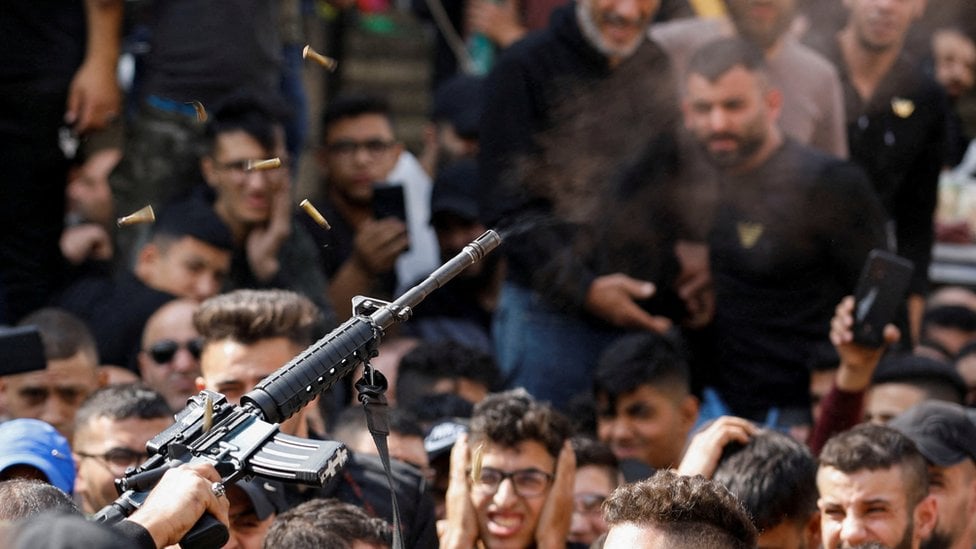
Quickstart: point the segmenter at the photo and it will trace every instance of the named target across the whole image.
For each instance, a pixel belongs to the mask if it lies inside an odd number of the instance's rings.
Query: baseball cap
[[[171,203],[162,209],[153,228],[153,233],[180,237],[189,236],[217,248],[224,250],[232,250],[234,246],[233,238],[229,229],[226,225],[218,216],[211,206],[199,197],[195,195],[185,199]]]
[[[251,501],[255,514],[259,520],[263,520],[273,513],[279,513],[284,511],[286,507],[284,499],[284,486],[278,482],[259,477],[255,477],[249,480],[238,480],[234,485],[242,490]]]
[[[434,91],[431,117],[433,121],[446,120],[452,124],[456,133],[463,138],[477,138],[479,131],[480,120],[482,115],[483,89],[484,77],[459,74],[444,81]]]
[[[424,439],[424,446],[430,460],[432,460],[450,451],[460,435],[468,431],[467,424],[461,418],[446,418],[432,425]]]
[[[437,217],[444,214],[453,214],[467,220],[476,221],[479,217],[479,206],[476,189],[478,179],[477,164],[474,159],[463,158],[456,161],[444,167],[437,176],[434,183],[431,196],[431,224],[435,226]]]
[[[922,402],[894,418],[889,425],[902,433],[912,440],[926,459],[936,465],[944,467],[954,465],[966,459],[976,460],[976,426],[962,406],[953,403],[932,400]]]
[[[965,382],[960,375],[950,363],[927,357],[909,354],[884,357],[879,363],[872,377],[872,385],[887,383],[904,383],[908,384],[919,383],[937,384],[955,393],[961,402],[967,391]]]
[[[70,448],[66,439],[53,427],[45,422],[35,419],[21,418],[7,421],[0,425],[0,472],[16,465],[28,465],[40,470],[47,478],[50,483],[68,494],[72,494],[75,480],[75,468]]]
[[[0,375],[11,375],[44,370],[47,364],[42,342],[38,328],[33,325],[16,327],[0,327]]]

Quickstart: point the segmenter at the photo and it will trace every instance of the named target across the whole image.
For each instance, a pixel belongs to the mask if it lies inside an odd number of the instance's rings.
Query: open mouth
[[[519,533],[524,523],[524,515],[517,513],[489,513],[487,525],[489,532],[494,536],[502,538],[511,537]]]

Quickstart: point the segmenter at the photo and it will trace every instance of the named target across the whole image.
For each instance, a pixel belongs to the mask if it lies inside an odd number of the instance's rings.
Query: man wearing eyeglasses
[[[602,507],[603,503],[623,480],[618,460],[609,446],[592,438],[577,435],[572,440],[576,461],[576,471],[574,483],[572,521],[568,541],[589,546],[609,529],[604,519]]]
[[[301,217],[319,243],[320,259],[329,281],[329,294],[340,320],[350,317],[352,298],[358,294],[391,299],[396,288],[430,272],[437,262],[436,239],[427,223],[429,217],[418,210],[429,203],[430,178],[423,173],[420,187],[427,188],[419,200],[411,182],[394,174],[405,148],[396,138],[390,105],[381,98],[365,95],[345,95],[332,100],[322,118],[322,146],[316,158],[324,175],[324,201],[320,208],[333,227],[326,233],[315,227],[305,215]],[[399,267],[409,259],[418,264],[427,262],[431,268],[424,272],[416,272],[405,281],[398,278]],[[410,157],[420,172],[419,163]],[[397,185],[379,185],[395,181]]]
[[[200,373],[200,358],[203,340],[193,325],[193,316],[198,304],[194,301],[187,299],[178,299],[161,306],[147,321],[142,337],[142,347],[138,356],[139,372],[142,379],[147,385],[164,396],[170,408],[177,411],[185,407],[188,398],[196,393],[196,380]]]
[[[279,288],[291,290],[305,295],[327,314],[332,314],[326,295],[326,276],[309,258],[316,256],[315,243],[303,227],[293,221],[294,209],[291,190],[291,176],[285,143],[283,115],[279,106],[263,96],[242,93],[226,100],[214,108],[205,132],[207,150],[200,160],[201,171],[209,188],[189,199],[205,202],[229,229],[233,239],[233,252],[229,273],[222,290],[227,291],[239,288]],[[273,163],[255,166],[258,162],[275,158],[280,159],[280,165]]]
[[[172,412],[162,395],[141,384],[111,385],[93,393],[80,407],[75,417],[75,434],[71,445],[77,468],[75,491],[81,498],[82,508],[85,513],[95,513],[118,498],[113,479],[122,477],[127,467],[138,465],[147,459],[146,442],[172,424]]]
[[[570,526],[575,466],[574,454],[567,440],[570,430],[569,421],[546,404],[539,403],[521,389],[491,395],[476,406],[471,421],[470,433],[456,442],[451,454],[451,477],[446,499],[446,518],[439,526],[441,549],[470,549],[480,543],[488,549],[521,549],[531,547],[561,547],[565,545]]]

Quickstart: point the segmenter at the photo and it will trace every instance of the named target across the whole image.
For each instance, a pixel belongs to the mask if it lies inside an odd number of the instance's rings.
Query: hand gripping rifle
[[[437,269],[422,282],[391,303],[360,297],[354,298],[354,316],[309,347],[242,397],[240,405],[233,405],[221,394],[205,390],[189,399],[187,407],[175,416],[175,423],[146,443],[150,458],[115,481],[121,496],[92,517],[97,522],[114,523],[122,520],[141,506],[150,491],[166,470],[185,463],[206,462],[213,464],[225,485],[245,477],[259,476],[285,482],[323,486],[340,472],[348,457],[345,447],[339,442],[308,440],[280,433],[278,425],[354,369],[360,363],[364,364],[363,378],[356,385],[367,411],[368,424],[375,437],[389,433],[385,415],[385,377],[370,367],[369,359],[378,355],[377,348],[385,330],[394,324],[408,320],[415,306],[466,268],[481,259],[502,242],[499,234],[489,230],[466,246],[460,253]],[[180,545],[184,548],[220,547],[228,538],[227,528],[210,515],[204,515],[182,539]],[[381,404],[382,412],[371,414],[369,404]],[[385,454],[385,438],[379,452]],[[394,500],[394,518],[398,514]]]

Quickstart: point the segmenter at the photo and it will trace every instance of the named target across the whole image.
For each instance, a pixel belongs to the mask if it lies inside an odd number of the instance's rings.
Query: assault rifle
[[[309,347],[241,397],[240,406],[229,403],[223,395],[205,390],[189,399],[187,407],[176,415],[175,423],[146,443],[149,459],[114,482],[121,496],[92,517],[97,522],[112,523],[120,521],[139,508],[152,488],[168,469],[187,463],[209,462],[217,469],[224,485],[240,479],[258,476],[285,482],[323,486],[340,472],[348,457],[345,447],[339,442],[309,440],[280,433],[278,424],[291,416],[362,363],[364,367],[363,379],[356,384],[363,404],[385,404],[386,381],[382,374],[369,366],[369,359],[378,355],[377,348],[385,330],[392,325],[409,319],[413,308],[434,290],[442,286],[499,245],[502,238],[490,229],[466,246],[460,253],[437,269],[422,282],[391,303],[359,296],[353,300],[353,317]],[[180,545],[185,548],[220,547],[228,538],[228,530],[212,516],[205,514],[182,539]],[[372,432],[386,435],[385,414],[371,415],[367,405],[367,419]]]

